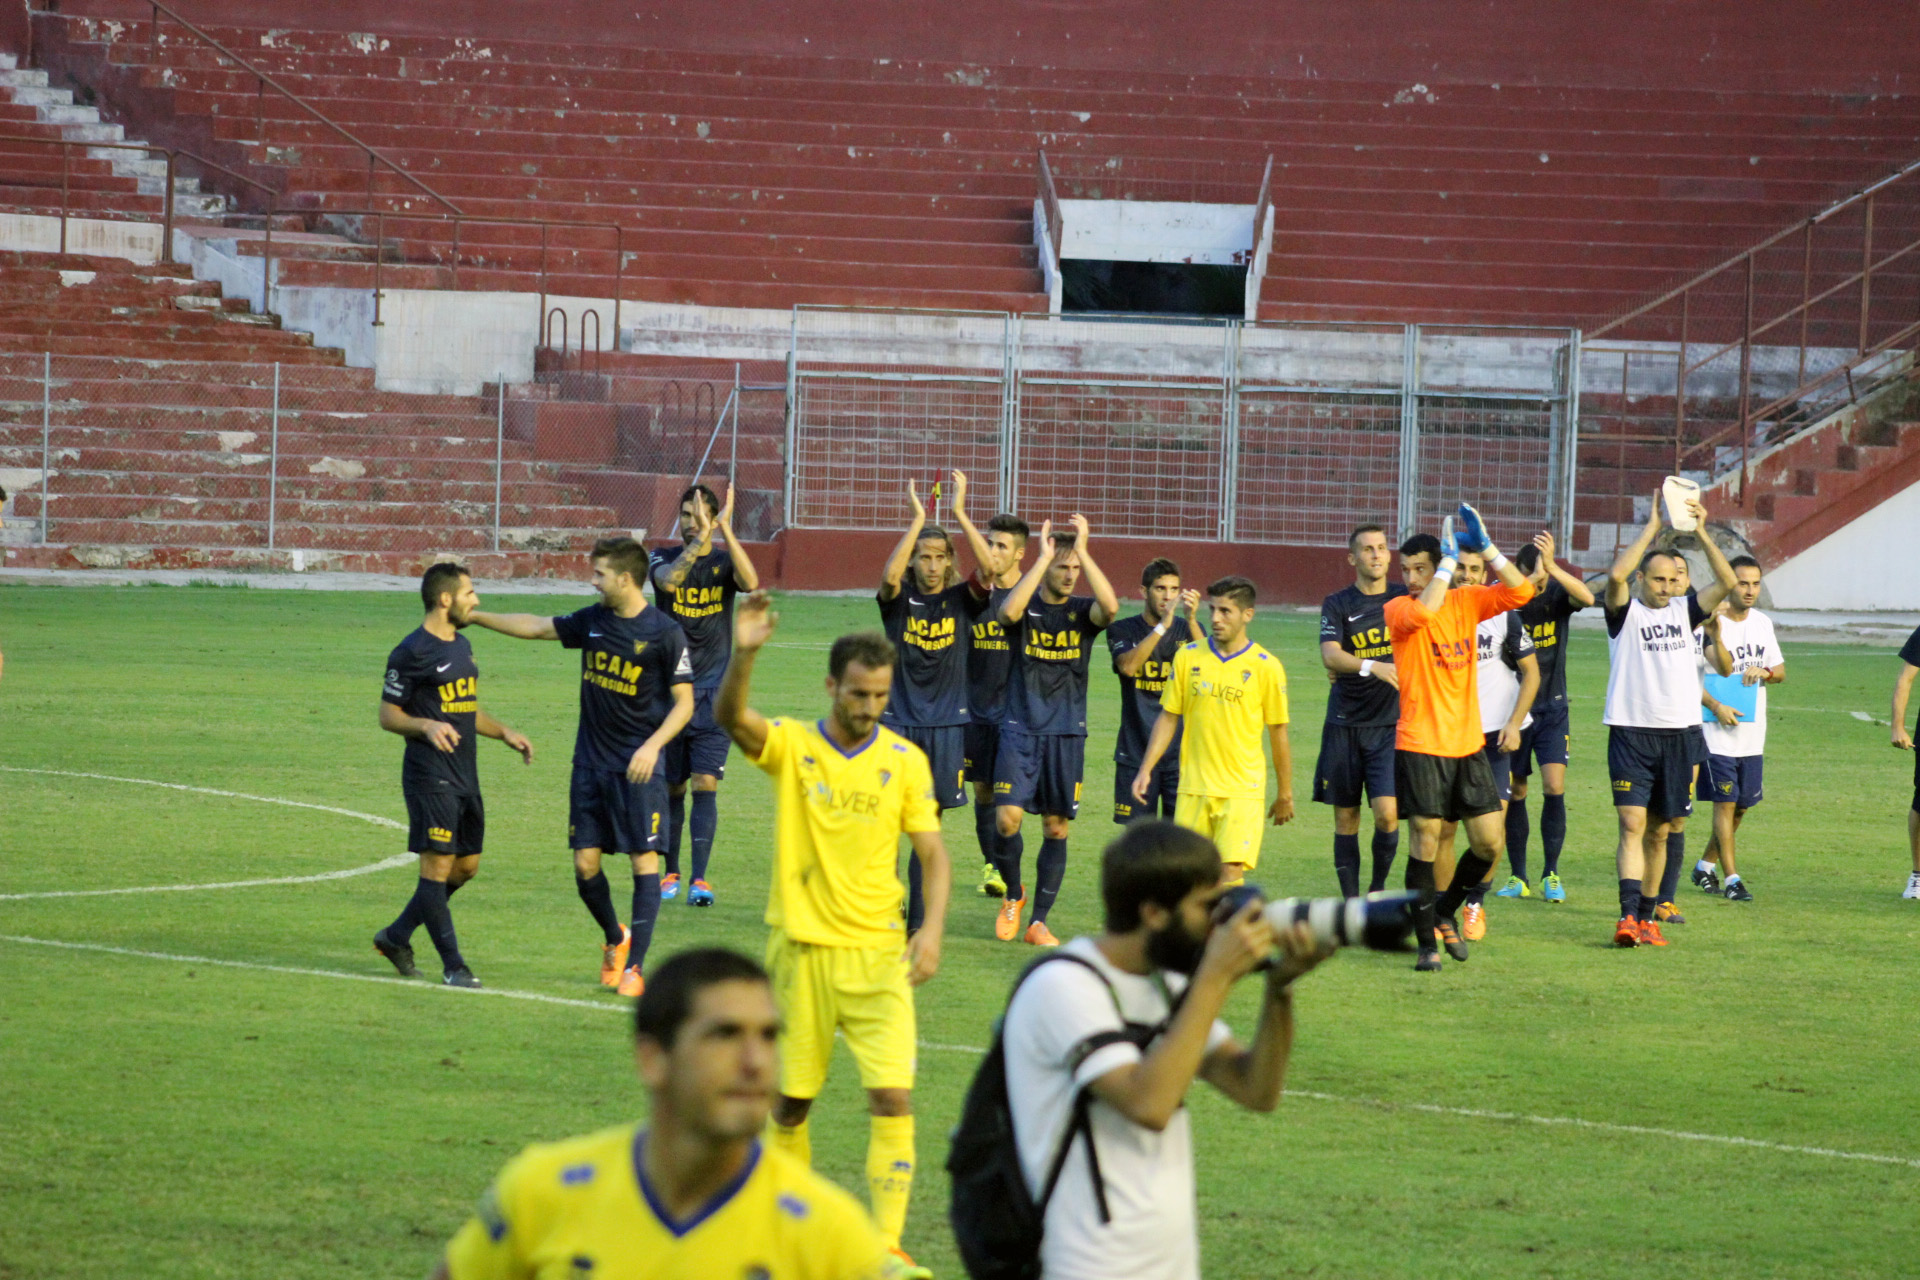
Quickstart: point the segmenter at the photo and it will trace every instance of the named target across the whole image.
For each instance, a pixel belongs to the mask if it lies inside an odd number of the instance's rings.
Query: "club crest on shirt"
[[[634,641],[634,650],[635,657],[643,654],[650,642],[646,641]]]
[[[1247,683],[1251,679],[1253,672],[1249,669],[1240,672],[1241,683]]]
[[[891,770],[882,768],[878,774],[882,788],[886,787],[890,782],[893,775]]]

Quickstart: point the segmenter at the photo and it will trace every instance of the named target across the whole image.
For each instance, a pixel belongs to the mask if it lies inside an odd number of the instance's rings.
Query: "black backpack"
[[[950,1221],[963,1265],[971,1280],[1038,1280],[1045,1212],[1076,1138],[1084,1138],[1102,1225],[1111,1221],[1089,1116],[1090,1092],[1082,1088],[1074,1098],[1072,1115],[1037,1198],[1028,1187],[1021,1164],[1006,1081],[1003,1016],[995,1027],[992,1043],[967,1093],[959,1121],[953,1131],[946,1167],[951,1179]],[[1164,1029],[1165,1023],[1149,1026],[1127,1022],[1126,1029],[1094,1037],[1079,1049],[1080,1059],[1109,1044],[1128,1040],[1143,1047]],[[1120,1008],[1108,979],[1097,966],[1074,954],[1055,952],[1028,965],[1014,985],[1014,992],[1040,965],[1058,960],[1078,964],[1096,975]]]

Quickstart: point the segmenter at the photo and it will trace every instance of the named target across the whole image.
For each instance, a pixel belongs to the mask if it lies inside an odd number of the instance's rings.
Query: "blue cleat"
[[[1533,896],[1528,884],[1516,876],[1510,876],[1504,886],[1495,891],[1495,895],[1504,898],[1527,898]]]
[[[660,891],[661,899],[665,901],[677,898],[681,887],[681,878],[679,873],[670,873],[663,876],[661,880]]]
[[[1547,902],[1552,903],[1565,902],[1566,896],[1560,877],[1556,874],[1551,874],[1544,877],[1542,884],[1542,895]]]
[[[688,890],[687,900],[690,906],[697,907],[706,907],[714,905],[716,899],[712,890],[705,880],[695,879]]]

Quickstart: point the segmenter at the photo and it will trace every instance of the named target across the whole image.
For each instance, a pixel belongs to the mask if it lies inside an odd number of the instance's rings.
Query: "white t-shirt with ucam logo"
[[[1651,609],[1635,595],[1620,609],[1605,609],[1610,649],[1610,666],[1603,722],[1610,726],[1649,729],[1686,729],[1701,723],[1702,682],[1692,632],[1708,615],[1701,608],[1692,590],[1673,598],[1660,610]]]
[[[1769,670],[1784,663],[1772,620],[1758,609],[1750,609],[1744,618],[1737,621],[1730,615],[1722,615],[1719,625],[1721,639],[1732,659],[1732,675],[1737,676],[1750,669]],[[1715,755],[1730,757],[1763,756],[1767,729],[1767,688],[1763,683],[1755,690],[1756,702],[1753,718],[1728,729],[1709,717],[1704,719],[1704,734],[1709,751]],[[1704,674],[1712,670],[1704,655],[1704,633],[1695,631],[1695,644],[1698,669]]]

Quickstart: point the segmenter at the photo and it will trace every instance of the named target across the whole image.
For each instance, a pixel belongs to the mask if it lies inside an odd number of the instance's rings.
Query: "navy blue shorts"
[[[1000,735],[1000,725],[972,722],[963,727],[964,776],[967,781],[992,785]]]
[[[631,854],[664,849],[664,817],[668,800],[668,783],[658,770],[647,783],[631,783],[624,773],[574,768],[570,785],[569,822],[569,847]]]
[[[958,725],[928,727],[888,725],[893,731],[920,747],[929,760],[937,805],[943,810],[961,807],[967,803],[964,785],[964,739],[966,726]]]
[[[1698,800],[1719,803],[1732,803],[1742,810],[1756,806],[1763,798],[1763,756],[1732,757],[1710,754],[1708,762],[1699,772],[1696,796]]]
[[[1543,766],[1551,764],[1568,765],[1570,757],[1570,703],[1537,705],[1531,712],[1532,722],[1521,731],[1520,747],[1511,757],[1511,776],[1523,779],[1530,777],[1535,763]]]
[[[434,790],[405,792],[404,797],[409,817],[408,850],[412,852],[462,856],[479,855],[483,850],[485,818],[481,795]]]
[[[996,806],[1015,806],[1034,814],[1061,816],[1070,819],[1077,817],[1083,777],[1085,738],[1069,735],[1033,735],[1018,727],[1001,726],[992,792]]]
[[[1608,763],[1613,801],[1616,807],[1645,807],[1651,815],[1662,820],[1691,815],[1692,810],[1697,744],[1704,737],[1694,729],[1643,729],[1619,726],[1609,726]]]
[[[1485,750],[1497,795],[1503,803],[1511,801],[1512,796],[1511,782],[1514,762],[1518,753],[1506,753],[1499,749],[1500,732],[1494,731],[1485,734]]]
[[[1179,781],[1179,764],[1176,756],[1171,760],[1164,758],[1150,776],[1147,802],[1143,805],[1135,800],[1132,791],[1133,781],[1138,772],[1138,763],[1115,761],[1114,804],[1113,816],[1116,823],[1125,824],[1137,818],[1161,817],[1171,821],[1174,814]]]
[[[725,730],[718,726],[713,713],[713,704],[717,689],[696,689],[694,697],[694,713],[689,723],[664,750],[661,757],[666,782],[674,786],[682,785],[697,774],[723,779],[731,741]]]
[[[1330,722],[1324,724],[1319,757],[1315,767],[1314,801],[1342,808],[1360,808],[1363,790],[1372,799],[1396,796],[1396,725],[1348,727]]]

